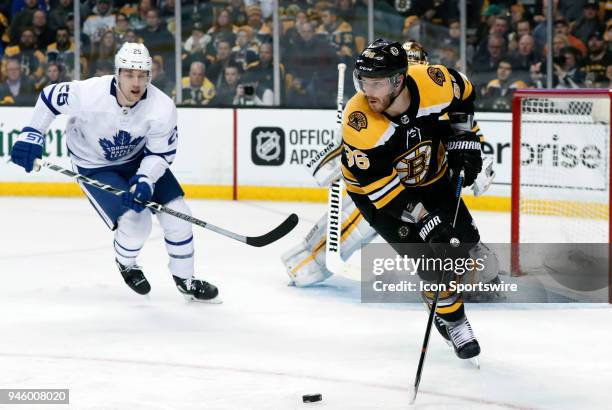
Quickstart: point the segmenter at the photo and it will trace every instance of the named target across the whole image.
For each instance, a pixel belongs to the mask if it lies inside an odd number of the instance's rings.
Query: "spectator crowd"
[[[180,69],[182,104],[199,106],[274,105],[273,0],[181,0],[180,63],[175,60],[175,0],[84,0],[79,2],[80,24],[80,55],[76,55],[74,0],[0,0],[0,104],[33,105],[39,91],[47,85],[74,79],[75,65],[80,64],[81,79],[113,73],[115,51],[126,41],[144,42],[153,56],[152,83],[171,96],[176,96],[176,70]],[[467,31],[461,34],[457,0],[376,0],[375,5],[375,35],[399,41],[417,40],[428,50],[430,63],[446,65],[467,73],[479,93],[477,103],[480,110],[509,110],[513,89],[546,86],[546,1],[553,1],[553,88],[612,87],[612,62],[610,56],[612,33],[612,1],[582,0],[468,0]],[[336,99],[337,63],[344,62],[351,68],[355,55],[366,46],[368,27],[368,0],[279,0],[280,34],[280,82],[278,91],[281,105],[287,107],[333,107]],[[459,45],[462,34],[467,37],[467,67],[460,67]],[[352,78],[347,75],[345,89],[350,94]]]

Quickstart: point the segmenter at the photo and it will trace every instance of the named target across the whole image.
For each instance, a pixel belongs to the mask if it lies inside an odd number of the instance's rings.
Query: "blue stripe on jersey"
[[[149,156],[152,155],[164,157],[164,156],[168,156],[176,154],[176,150],[177,149],[162,153],[155,153],[145,148],[144,153],[145,156]]]
[[[168,244],[175,246],[179,246],[184,245],[189,243],[193,240],[193,236],[189,236],[191,237],[183,241],[177,242],[172,242],[165,238],[165,242]]]
[[[54,91],[57,86],[57,85],[58,84],[54,85],[50,92],[48,97],[44,94],[44,90],[40,93],[40,97],[41,99],[53,114],[56,116],[62,114],[52,105],[51,101],[53,94]]]

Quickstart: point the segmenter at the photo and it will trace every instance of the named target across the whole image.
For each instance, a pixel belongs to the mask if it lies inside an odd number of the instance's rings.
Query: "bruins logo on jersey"
[[[422,142],[401,157],[395,166],[401,181],[408,186],[414,186],[423,183],[428,172],[432,152],[432,148],[429,141]]]
[[[348,125],[354,129],[359,132],[362,129],[366,129],[368,124],[367,123],[367,118],[364,113],[363,113],[359,111],[355,111],[350,114],[348,118]]]
[[[429,66],[431,67],[428,67],[427,72],[429,76],[437,85],[442,86],[446,79],[441,69],[437,67],[433,66]]]

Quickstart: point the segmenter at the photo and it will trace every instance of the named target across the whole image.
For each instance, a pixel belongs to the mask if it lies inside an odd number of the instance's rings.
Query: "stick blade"
[[[412,405],[415,403],[418,390],[417,389],[415,386],[411,386],[410,389],[410,400],[409,404]]]
[[[286,235],[293,230],[300,220],[296,214],[292,214],[286,219],[278,226],[271,231],[263,235],[255,237],[247,237],[245,242],[249,245],[257,247],[262,247],[272,243],[278,240]]]

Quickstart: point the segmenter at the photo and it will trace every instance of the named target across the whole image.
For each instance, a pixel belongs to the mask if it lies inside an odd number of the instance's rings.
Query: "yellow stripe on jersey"
[[[398,174],[396,170],[397,169],[393,169],[391,174],[385,177],[379,179],[361,188],[365,194],[370,194],[382,188],[386,185],[390,183],[396,178]]]
[[[370,201],[379,209],[385,206],[401,192],[404,188],[400,180],[396,169],[393,169],[391,174],[381,178],[371,183],[364,188],[357,183],[351,185],[352,173],[342,164],[341,169],[346,182],[347,180],[346,189],[347,191],[361,195],[367,195]]]
[[[366,195],[363,189],[352,173],[341,163],[341,170],[343,177],[346,182],[345,187],[348,192],[357,193],[355,194]]]
[[[453,87],[450,74],[444,65],[414,65],[410,67],[409,75],[415,82],[417,86],[420,99],[419,108],[417,116],[427,115],[440,112],[450,105],[453,100]]]
[[[342,163],[341,166],[341,171],[345,180],[352,183],[358,184],[358,182],[354,175],[352,174],[348,168],[346,168]]]
[[[376,200],[377,201],[372,201],[376,208],[378,209],[382,208],[399,195],[405,189],[403,185],[404,184],[399,183],[398,185],[387,193]]]
[[[343,117],[343,141],[355,149],[367,150],[383,144],[392,136],[395,129],[393,124],[382,114],[371,111],[363,93],[358,92],[347,103]]]

